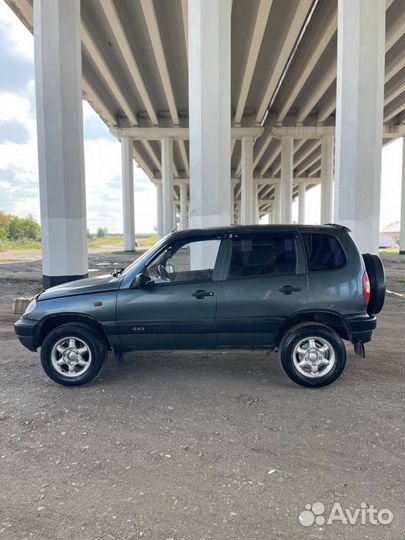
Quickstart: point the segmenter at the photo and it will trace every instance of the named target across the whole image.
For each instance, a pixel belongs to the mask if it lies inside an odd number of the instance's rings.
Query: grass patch
[[[89,251],[110,251],[114,254],[120,255],[128,255],[132,254],[137,255],[141,254],[144,250],[153,246],[158,240],[157,235],[153,235],[146,237],[136,237],[137,249],[133,252],[127,252],[123,250],[123,235],[118,235],[116,236],[91,237],[88,242]]]
[[[41,244],[39,241],[28,239],[21,239],[14,241],[8,241],[10,240],[0,242],[0,251],[3,252],[13,251],[32,250],[41,248]]]
[[[113,251],[111,250],[122,248],[123,244],[123,236],[106,236],[104,237],[93,237],[89,238],[88,243],[88,247],[90,251]]]
[[[393,248],[391,248],[383,249],[379,251],[379,254],[383,256],[398,256],[399,254],[399,248],[397,247]]]
[[[135,252],[127,252],[123,251],[123,235],[108,236],[100,237],[93,236],[88,239],[88,248],[90,253],[101,252],[109,252],[118,255],[132,255],[136,257],[140,255],[155,244],[158,240],[157,235],[153,235],[136,238],[137,248]],[[25,250],[34,252],[33,255],[40,255],[41,247],[41,242],[28,239],[21,239],[16,241],[0,241],[0,252],[6,253],[5,257],[1,262],[12,262],[16,259],[12,256],[17,252],[21,252]]]

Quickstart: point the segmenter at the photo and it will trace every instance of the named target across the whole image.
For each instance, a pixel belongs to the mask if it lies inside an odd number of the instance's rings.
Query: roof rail
[[[327,223],[323,225],[325,225],[332,226],[339,229],[345,230],[349,232],[351,232],[351,229],[348,227],[344,225],[333,223]]]

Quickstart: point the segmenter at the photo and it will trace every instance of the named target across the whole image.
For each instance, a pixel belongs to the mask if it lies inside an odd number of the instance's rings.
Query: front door
[[[150,281],[145,287],[123,289],[118,292],[117,314],[118,328],[124,350],[161,349],[208,349],[217,347],[216,328],[216,310],[218,294],[218,281],[216,281],[216,267],[221,240],[220,238],[208,238],[201,240],[180,242],[165,248],[142,272]]]
[[[302,247],[293,234],[271,233],[266,232],[247,235],[233,235],[232,244],[227,280],[220,282],[217,313],[218,342],[220,347],[250,348],[273,346],[281,326],[289,315],[305,307],[307,303],[307,279],[301,251]]]

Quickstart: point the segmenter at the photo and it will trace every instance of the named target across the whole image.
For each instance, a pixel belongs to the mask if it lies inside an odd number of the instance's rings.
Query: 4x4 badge
[[[131,329],[134,333],[137,332],[142,332],[146,329],[145,328],[144,326],[134,326],[136,327],[132,327]]]

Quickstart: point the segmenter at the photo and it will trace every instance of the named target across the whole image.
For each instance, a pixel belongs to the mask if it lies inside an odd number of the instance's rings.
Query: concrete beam
[[[288,31],[277,53],[277,60],[266,85],[265,92],[261,98],[256,117],[256,123],[261,124],[265,115],[278,84],[283,74],[286,65],[296,43],[306,19],[310,11],[312,4],[312,0],[300,0],[296,6],[294,15],[288,28]]]
[[[281,177],[256,177],[255,179],[258,184],[267,185],[278,185],[281,181]],[[293,184],[296,185],[311,183],[321,183],[321,178],[303,177],[293,177]]]
[[[302,123],[313,110],[328,89],[336,79],[336,62],[332,62],[322,77],[319,81],[317,85],[307,99],[302,105],[298,113],[297,118],[297,123]]]
[[[148,31],[152,46],[153,51],[158,68],[160,78],[172,120],[175,125],[179,125],[179,118],[173,90],[168,69],[167,63],[158,24],[153,0],[140,0],[140,2]]]
[[[405,110],[405,91],[391,102],[388,106],[384,108],[384,122],[388,122],[395,117]]]
[[[334,135],[335,131],[335,126],[324,126],[317,125],[313,126],[281,126],[272,128],[272,133],[274,137],[281,138],[284,136],[291,136],[295,139],[313,139],[320,138],[325,135]]]
[[[138,123],[136,116],[130,104],[123,93],[106,60],[100,50],[97,44],[86,25],[82,20],[81,32],[82,42],[86,52],[99,71],[108,89],[114,98],[117,104],[123,111],[132,125],[137,125]]]
[[[293,105],[302,89],[318,62],[325,49],[336,32],[337,26],[337,13],[333,8],[327,20],[321,29],[321,34],[316,36],[316,41],[312,44],[310,56],[306,60],[300,67],[300,71],[294,82],[294,86],[284,103],[282,108],[277,117],[277,122],[282,122]]]
[[[255,20],[249,41],[250,43],[249,50],[246,59],[238,101],[234,120],[235,124],[239,124],[242,118],[247,98],[257,61],[271,8],[273,0],[260,0],[257,10]]]
[[[184,140],[190,140],[190,135],[189,128],[176,126],[172,127],[113,127],[109,129],[112,135],[118,138],[125,136],[130,137],[134,140],[159,140],[163,137],[170,137],[179,141]],[[241,139],[248,136],[259,137],[263,134],[263,128],[259,127],[233,127],[231,130],[231,136],[235,139]]]
[[[385,125],[384,124],[383,136],[384,140],[386,138],[397,138],[405,135],[405,124],[399,124],[391,126]]]
[[[135,59],[124,29],[115,6],[112,0],[100,0],[100,4],[116,41],[120,52],[125,62],[126,70],[137,90],[147,112],[153,124],[155,125],[159,124],[156,112],[153,106],[149,93],[146,88],[137,63]]]
[[[188,0],[181,0],[181,14],[183,27],[185,46],[187,61],[188,63],[188,48],[189,50],[188,43],[189,42],[188,35]]]

